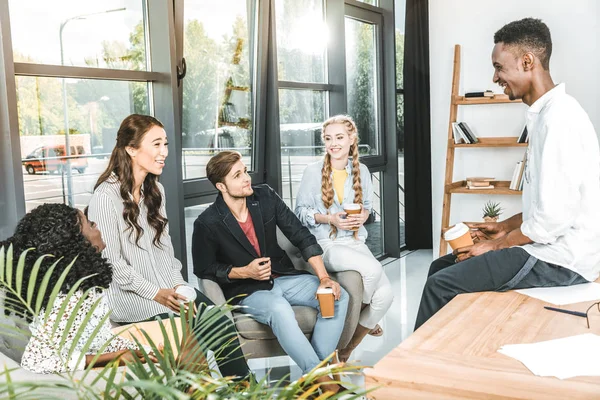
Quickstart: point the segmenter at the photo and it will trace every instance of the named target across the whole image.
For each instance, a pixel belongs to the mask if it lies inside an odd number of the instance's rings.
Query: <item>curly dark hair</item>
[[[105,181],[109,181],[114,173],[121,185],[120,192],[124,206],[123,216],[130,232],[135,232],[135,242],[137,246],[144,229],[137,223],[140,211],[138,205],[130,196],[133,191],[134,182],[133,169],[131,158],[126,149],[128,147],[139,148],[146,133],[155,126],[164,128],[163,124],[153,116],[133,114],[125,118],[122,122],[117,133],[117,140],[106,169],[97,180],[94,190]],[[143,184],[144,202],[148,210],[147,220],[150,226],[156,231],[152,243],[160,248],[162,234],[166,228],[168,221],[166,217],[161,215],[160,208],[163,200],[158,184],[158,176],[148,172]]]
[[[550,31],[547,25],[539,19],[531,18],[525,18],[507,24],[495,33],[494,38],[494,43],[503,43],[510,46],[516,46],[522,51],[530,51],[539,59],[544,70],[549,70],[549,63],[552,52],[552,41]]]
[[[13,245],[13,271],[16,267],[16,261],[25,250],[30,249],[26,256],[26,261],[21,288],[21,293],[26,293],[33,265],[38,258],[44,255],[51,255],[55,257],[46,257],[42,263],[36,279],[36,287],[40,285],[47,271],[58,259],[59,261],[52,274],[42,303],[43,307],[47,307],[47,301],[53,287],[66,267],[75,259],[74,263],[61,288],[61,293],[67,293],[79,279],[93,275],[82,282],[79,288],[85,290],[95,287],[107,288],[112,280],[113,273],[112,266],[86,238],[81,231],[82,221],[78,210],[64,204],[42,204],[24,216],[18,224],[13,236],[0,244],[7,252],[9,245]],[[19,302],[8,292],[7,298],[14,300],[13,306],[25,316],[30,318],[26,311],[18,306]],[[12,282],[14,288],[16,277],[13,273]]]

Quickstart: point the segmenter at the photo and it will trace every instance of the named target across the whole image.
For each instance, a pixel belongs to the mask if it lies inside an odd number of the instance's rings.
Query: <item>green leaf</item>
[[[7,252],[6,257],[6,262],[5,269],[6,267],[5,276],[6,281],[12,288],[12,279],[13,257],[13,249],[12,245],[10,245]]]
[[[33,266],[31,270],[30,278],[28,284],[27,292],[27,296],[26,300],[27,304],[31,304],[32,299],[36,289],[36,283],[40,268],[44,258],[49,257],[54,257],[49,255],[44,255],[37,259]]]
[[[56,298],[59,293],[66,278],[75,260],[75,258],[63,271],[59,277],[53,288],[47,302],[48,307],[46,307],[44,320],[48,320],[47,319],[52,309],[52,305],[54,304]],[[63,259],[61,257],[53,266],[53,267]]]
[[[22,293],[23,272],[25,267],[26,257],[27,253],[33,249],[26,249],[21,255],[19,258],[17,265],[15,285],[16,287],[14,288],[18,296],[21,297]]]
[[[37,289],[37,293],[36,304],[34,310],[34,315],[39,315],[42,305],[43,300],[44,302],[45,295],[49,281],[52,275],[57,264],[61,260],[57,260],[57,261],[53,263],[45,274],[40,285]]]

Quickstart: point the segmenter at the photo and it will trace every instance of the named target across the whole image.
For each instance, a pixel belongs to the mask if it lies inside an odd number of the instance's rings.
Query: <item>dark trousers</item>
[[[415,326],[416,330],[458,294],[488,291],[504,291],[537,287],[566,286],[588,282],[585,278],[566,268],[544,262],[530,255],[519,246],[490,252],[456,263],[454,254],[449,254],[434,261],[431,265],[423,292]]]
[[[247,378],[251,373],[241,349],[234,323],[228,317],[224,315],[218,319],[210,326],[217,327],[227,327],[224,333],[219,330],[222,337],[233,338],[230,342],[223,346],[223,342],[214,337],[205,342],[199,333],[197,339],[199,343],[208,343],[208,348],[213,351],[222,350],[223,358],[217,357],[217,364],[223,376],[235,376],[239,378]],[[195,303],[200,315],[206,310],[206,306],[214,305],[214,303],[200,291],[196,290],[196,298]],[[165,313],[151,317],[146,321],[151,321],[160,318],[164,320],[169,318],[169,314]],[[119,323],[122,325],[129,323]]]

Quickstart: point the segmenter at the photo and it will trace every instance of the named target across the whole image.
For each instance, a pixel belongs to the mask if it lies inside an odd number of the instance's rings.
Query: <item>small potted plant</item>
[[[488,201],[485,205],[483,209],[483,218],[485,222],[497,222],[499,217],[501,214],[503,209],[500,207],[500,203],[496,202]]]

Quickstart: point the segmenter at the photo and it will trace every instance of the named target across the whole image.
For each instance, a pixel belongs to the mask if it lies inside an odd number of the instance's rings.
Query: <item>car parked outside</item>
[[[46,146],[38,147],[27,156],[22,162],[28,174],[33,174],[40,172],[47,171],[53,173],[61,173],[66,170],[67,162],[65,145],[56,145],[52,146]],[[71,146],[71,167],[75,169],[82,175],[88,166],[88,161],[86,157],[77,157],[85,154],[84,146]]]

